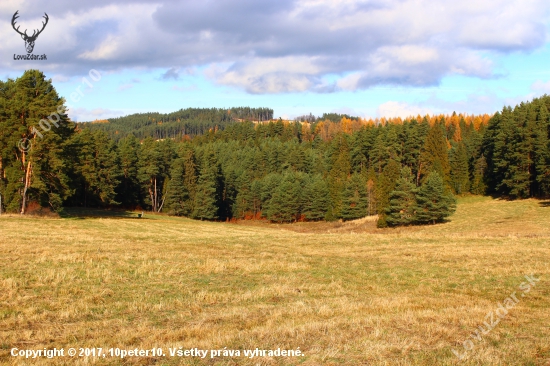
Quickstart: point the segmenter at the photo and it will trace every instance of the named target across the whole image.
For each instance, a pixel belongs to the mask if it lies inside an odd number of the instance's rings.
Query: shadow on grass
[[[91,208],[65,207],[59,214],[60,218],[82,219],[101,218],[105,218],[138,219],[147,219],[146,214],[145,217],[140,217],[141,213],[131,212],[132,211],[119,210],[97,209]]]
[[[539,202],[539,205],[542,207],[550,207],[550,201],[543,201]]]

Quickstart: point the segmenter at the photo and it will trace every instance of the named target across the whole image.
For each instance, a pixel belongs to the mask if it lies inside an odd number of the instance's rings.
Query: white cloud
[[[71,108],[68,112],[69,117],[74,121],[80,122],[91,121],[98,119],[100,120],[122,115],[124,111],[99,108],[92,109],[82,108]]]
[[[280,58],[270,58],[254,59],[250,61],[238,62],[225,67],[222,65],[213,65],[206,70],[205,74],[220,84],[240,87],[244,88],[251,93],[265,93],[298,92],[305,91],[311,89],[315,86],[320,87],[324,86],[323,82],[317,78],[317,75],[322,74],[322,66],[316,62],[315,58],[299,57],[282,57]]]
[[[544,82],[540,80],[538,80],[531,85],[531,90],[539,94],[550,94],[550,81]]]
[[[45,8],[50,14],[50,23],[37,41],[37,52],[48,53],[48,63],[41,65],[46,71],[67,75],[81,75],[91,68],[113,71],[130,68],[194,70],[205,67],[207,76],[216,83],[243,89],[251,93],[326,92],[363,89],[378,85],[426,86],[439,84],[443,77],[450,75],[484,78],[494,77],[493,55],[505,52],[532,51],[547,43],[550,3],[545,0],[467,0],[459,1],[437,0],[220,0],[191,1],[143,0],[97,0],[93,2],[78,2],[67,0],[46,1],[39,7],[28,2],[11,0],[10,6],[0,5],[0,15],[8,20],[16,8],[20,9],[21,21],[37,22]],[[24,53],[23,42],[8,22],[0,23],[0,33],[4,41],[0,45],[0,54]],[[26,65],[4,58],[0,63],[0,69],[21,70]]]
[[[394,101],[389,101],[380,105],[377,109],[376,113],[378,117],[387,117],[385,118],[399,117],[403,118],[420,115],[433,114],[433,110],[429,108],[422,107],[413,105],[407,103]]]

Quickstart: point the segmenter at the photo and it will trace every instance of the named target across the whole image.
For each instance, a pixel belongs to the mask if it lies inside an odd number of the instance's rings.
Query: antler
[[[15,27],[16,23],[16,19],[20,16],[18,16],[18,11],[16,11],[12,18],[12,26],[16,32],[25,37],[31,39],[35,38],[43,31],[47,24],[49,19],[49,18],[46,12],[44,17],[43,15],[43,18],[45,18],[45,23],[43,20],[43,26],[41,30],[35,30],[33,31],[33,35],[29,37],[26,32],[27,32],[27,28],[24,33],[20,32],[19,29],[20,26]]]
[[[44,17],[43,15],[43,18],[45,18],[45,22],[43,22],[42,21],[43,25],[42,29],[37,32],[39,33],[35,33],[38,31],[36,30],[33,31],[33,35],[29,38],[35,38],[43,31],[46,26],[48,22],[49,18],[46,12]]]
[[[12,18],[12,25],[13,29],[21,35],[27,36],[26,34],[26,29],[24,34],[19,31],[19,25],[16,29],[15,25],[17,23],[15,22],[18,17],[18,11],[16,11]]]

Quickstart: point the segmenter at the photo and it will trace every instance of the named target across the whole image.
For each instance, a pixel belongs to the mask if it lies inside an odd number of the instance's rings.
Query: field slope
[[[202,222],[162,216],[128,217],[71,217],[58,220],[0,216],[0,364],[92,364],[297,365],[457,365],[547,365],[550,361],[550,203],[533,200],[511,202],[477,197],[460,199],[457,212],[448,223],[434,226],[381,230],[293,230],[301,225],[255,226]],[[300,358],[268,357],[255,358],[235,357],[201,358],[186,357],[74,358],[26,360],[9,355],[12,348],[26,349],[95,347],[128,349],[162,347],[164,351],[179,346],[184,348],[215,349],[298,349],[306,355]],[[515,291],[519,301],[491,331],[475,339],[471,336],[493,310]],[[541,280],[520,298],[519,285],[531,274]],[[469,339],[473,348],[466,352],[463,345]],[[461,362],[452,350],[466,356]]]

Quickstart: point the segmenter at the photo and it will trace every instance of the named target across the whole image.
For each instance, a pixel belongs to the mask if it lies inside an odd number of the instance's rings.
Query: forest
[[[77,123],[78,128],[89,128],[93,130],[101,130],[107,132],[109,136],[117,141],[131,134],[140,139],[151,136],[155,139],[168,139],[183,140],[204,134],[211,129],[223,129],[232,123],[248,120],[253,121],[268,121],[273,119],[273,110],[268,108],[239,107],[227,109],[200,109],[194,108],[182,109],[176,112],[166,114],[156,113],[139,113],[113,119]]]
[[[542,198],[550,196],[550,126],[549,119],[550,97],[545,96],[511,107],[507,106],[492,116],[459,114],[371,120],[332,113],[321,116],[304,115],[293,121],[273,120],[273,110],[268,108],[184,109],[169,114],[147,113],[88,123],[75,123],[70,120],[64,100],[40,70],[27,70],[21,77],[0,82],[0,190],[2,211],[25,213],[47,209],[56,212],[70,206],[147,210],[204,220],[264,219],[274,222],[349,220],[377,214],[379,227],[443,222],[455,209],[455,195],[473,194],[515,199],[534,197]]]

